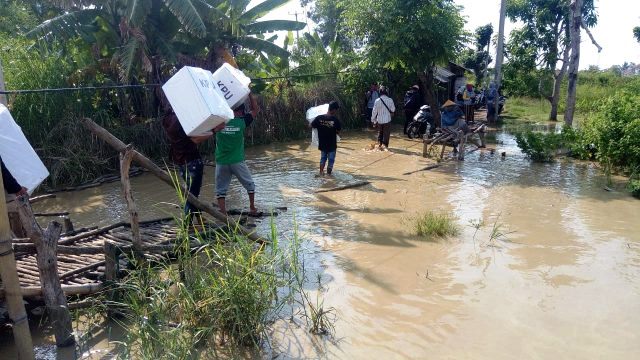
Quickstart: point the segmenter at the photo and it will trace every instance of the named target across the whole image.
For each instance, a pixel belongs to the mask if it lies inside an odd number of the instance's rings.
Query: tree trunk
[[[42,291],[48,314],[51,319],[57,345],[62,347],[71,345],[75,343],[73,332],[71,315],[67,306],[67,302],[66,297],[63,291],[57,265],[57,248],[62,228],[60,224],[56,222],[51,222],[44,233],[36,221],[27,197],[26,196],[17,198],[18,204],[18,210],[24,227],[29,237],[35,245],[37,252],[36,256],[38,267]]]
[[[569,56],[570,48],[567,44],[563,52],[563,62],[562,66],[560,70],[557,74],[554,74],[554,85],[553,92],[551,98],[551,109],[549,117],[549,120],[553,121],[557,121],[558,108],[560,96],[562,82],[567,71],[569,60]]]
[[[436,127],[441,127],[441,121],[440,110],[438,105],[438,101],[434,89],[434,81],[433,66],[429,66],[426,72],[419,71],[417,73],[421,86],[423,90],[423,99],[425,103],[429,105],[431,109],[431,113],[434,119],[434,123]]]
[[[578,74],[579,67],[581,34],[582,14],[582,8],[583,0],[573,0],[570,7],[571,9],[570,35],[571,41],[571,50],[568,80],[568,90],[565,113],[564,120],[566,125],[572,126],[575,110]]]

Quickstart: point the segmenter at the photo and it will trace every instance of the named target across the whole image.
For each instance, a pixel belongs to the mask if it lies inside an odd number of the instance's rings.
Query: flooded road
[[[623,179],[614,179],[613,192],[604,191],[605,178],[594,164],[563,161],[547,164],[532,164],[520,153],[511,134],[499,131],[489,149],[470,152],[464,162],[449,160],[436,169],[403,175],[434,163],[421,157],[422,144],[392,136],[390,152],[364,152],[374,133],[346,133],[338,149],[334,179],[315,177],[319,152],[303,142],[248,148],[247,157],[257,185],[257,203],[263,210],[285,206],[289,209],[275,218],[280,230],[289,233],[295,220],[309,244],[308,268],[322,276],[324,306],[337,309],[336,333],[332,339],[310,336],[304,328],[285,323],[277,324],[274,337],[274,354],[284,358],[394,359],[399,358],[466,359],[529,359],[533,358],[624,359],[640,357],[640,202],[625,193]],[[76,226],[104,225],[124,219],[126,212],[118,183],[72,193],[64,193],[37,206],[36,211],[70,211]],[[176,212],[174,191],[148,174],[133,179],[133,187],[142,218],[155,218]],[[413,234],[412,217],[429,210],[452,211],[462,232],[456,237],[429,242]],[[369,186],[315,195],[314,190],[364,181],[371,181]],[[246,195],[234,180],[228,208],[241,208]],[[213,200],[213,168],[207,166],[202,198]],[[257,222],[259,232],[267,233],[269,221]],[[471,224],[485,223],[478,231]],[[505,235],[496,239],[494,229]]]

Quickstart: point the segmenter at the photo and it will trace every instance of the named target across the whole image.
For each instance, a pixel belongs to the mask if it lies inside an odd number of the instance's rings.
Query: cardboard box
[[[224,98],[220,96],[210,71],[199,68],[185,66],[181,69],[164,84],[162,88],[186,134],[190,136],[196,136],[204,134],[221,124],[229,121],[234,115]]]
[[[251,81],[243,72],[235,68],[228,63],[224,63],[220,68],[213,73],[213,79],[220,96],[224,98],[231,109],[233,109],[245,101],[250,92],[249,86]]]
[[[9,111],[4,105],[0,104],[0,157],[9,171],[20,185],[28,189],[30,195],[50,174],[24,135],[21,129],[14,120]]]

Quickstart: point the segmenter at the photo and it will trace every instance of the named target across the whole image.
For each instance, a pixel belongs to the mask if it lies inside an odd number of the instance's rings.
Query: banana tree
[[[196,37],[204,38],[208,32],[202,18],[191,0],[51,0],[52,4],[60,6],[61,14],[42,23],[29,32],[27,36],[43,39],[49,42],[56,40],[65,43],[80,37],[99,61],[106,59],[117,69],[121,81],[130,81],[133,76],[139,74],[153,74],[160,64],[165,61],[174,62],[175,58],[174,42],[176,37],[181,31]]]
[[[267,0],[247,10],[250,0],[225,0],[201,0],[198,5],[205,21],[206,26],[215,31],[209,31],[207,35],[208,44],[216,59],[217,65],[230,60],[228,49],[242,49],[253,52],[257,55],[264,54],[271,57],[288,58],[290,54],[288,50],[277,45],[273,41],[274,37],[266,39],[266,35],[277,31],[296,31],[301,30],[307,25],[302,22],[287,20],[259,20],[264,16],[291,1],[292,0]]]

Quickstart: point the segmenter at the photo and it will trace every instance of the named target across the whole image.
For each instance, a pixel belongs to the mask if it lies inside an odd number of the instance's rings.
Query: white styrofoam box
[[[24,135],[21,129],[14,120],[9,111],[4,105],[0,104],[0,156],[6,167],[19,184],[27,189],[30,195],[50,174]]]
[[[199,68],[185,66],[181,69],[164,84],[162,88],[185,132],[189,136],[196,136],[204,134],[219,125],[227,122],[234,117],[233,112],[217,90],[210,71]]]
[[[322,105],[316,106],[308,109],[306,112],[306,118],[309,123],[311,123],[317,116],[327,114],[329,109],[329,104],[324,104]]]
[[[213,80],[219,93],[227,102],[227,103],[232,109],[244,102],[248,96],[250,92],[249,86],[251,81],[243,72],[237,69],[228,63],[224,63],[220,68],[213,73]]]

